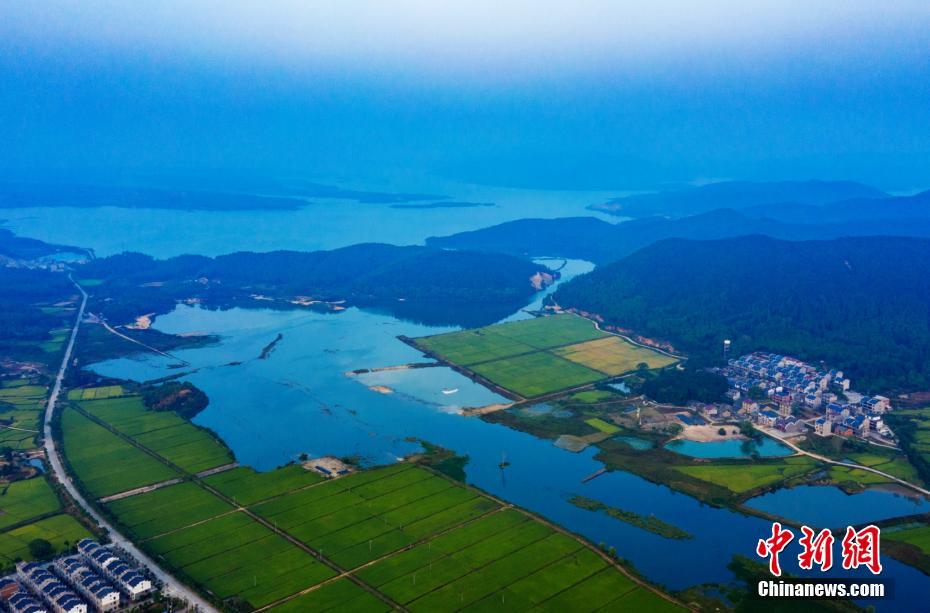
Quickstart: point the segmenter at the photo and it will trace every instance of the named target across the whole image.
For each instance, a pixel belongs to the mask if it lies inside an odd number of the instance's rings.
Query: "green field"
[[[607,434],[614,434],[620,431],[620,428],[614,425],[604,421],[599,418],[590,418],[584,421],[598,430]]]
[[[68,394],[68,400],[86,400],[105,399],[122,396],[124,392],[123,388],[117,384],[112,386],[106,386],[71,390]]]
[[[619,398],[618,394],[614,392],[603,390],[595,389],[575,393],[563,399],[565,402],[573,402],[587,404],[594,404],[612,400]]]
[[[911,525],[897,529],[883,529],[881,537],[910,544],[920,549],[925,556],[930,556],[930,525],[925,524],[921,525]]]
[[[557,532],[519,510],[502,507],[482,494],[423,468],[402,463],[356,473],[336,480],[304,479],[303,468],[292,466],[265,474],[237,468],[208,477],[204,482],[222,491],[256,500],[248,508],[277,528],[354,574],[368,589],[345,577],[334,581],[335,572],[246,514],[224,503],[194,481],[112,502],[107,506],[151,553],[192,584],[220,599],[239,598],[254,607],[273,605],[273,611],[388,611],[387,598],[416,611],[495,607],[502,599],[513,611],[534,606],[562,610],[566,590],[585,596],[581,610],[594,610],[617,601],[660,611],[667,604],[653,593],[639,587],[580,541]]]
[[[315,472],[306,470],[296,464],[265,473],[259,473],[248,467],[240,467],[212,475],[206,478],[205,482],[240,504],[251,504],[311,485],[318,483],[324,478]]]
[[[59,500],[45,477],[36,477],[31,479],[14,482],[10,484],[0,485],[0,531],[10,526],[58,511],[60,507]]]
[[[846,455],[848,458],[859,464],[877,469],[904,480],[914,483],[920,483],[920,478],[916,468],[903,456],[890,457],[886,455],[882,455],[863,453],[854,453]],[[867,471],[855,471],[859,473]],[[873,474],[873,478],[878,476]]]
[[[904,462],[900,461],[893,464],[883,464],[875,467],[913,483],[930,483],[930,407],[919,409],[896,410],[886,414],[886,421],[895,432],[900,440],[902,448],[906,450],[910,462]]]
[[[67,408],[62,414],[64,452],[74,471],[89,494],[98,498],[177,477],[177,473],[147,454],[71,408]]]
[[[25,381],[3,382],[0,388],[0,447],[9,447],[15,450],[26,450],[36,447],[35,440],[40,428],[40,421],[44,408],[46,397],[46,388],[42,386],[29,384]]]
[[[56,552],[62,552],[68,550],[78,541],[92,536],[87,530],[70,515],[59,514],[19,528],[0,533],[0,566],[7,568],[13,566],[17,560],[32,560],[28,547],[31,540],[42,539],[49,541],[54,547]]]
[[[675,359],[652,350],[634,345],[621,338],[597,330],[591,321],[571,314],[560,314],[433,336],[414,339],[417,345],[522,397],[529,398],[594,382],[634,370],[642,362],[652,368],[658,368],[673,363]]]
[[[859,469],[837,466],[830,466],[828,469],[828,474],[831,480],[837,484],[848,483],[854,483],[860,485],[869,485],[874,484],[889,483],[890,481],[884,477],[871,472]]]
[[[724,487],[735,493],[743,493],[793,477],[802,475],[814,469],[816,465],[814,461],[806,456],[786,458],[782,460],[755,464],[742,463],[738,464],[726,464],[695,466],[680,466],[675,469],[689,476]]]
[[[594,339],[608,337],[606,333],[598,331],[590,321],[573,315],[565,314],[548,317],[531,319],[416,339],[418,345],[439,355],[450,362],[465,366],[477,363]]]
[[[586,595],[588,581],[597,593],[590,609],[619,602],[650,608],[666,606],[655,593],[641,588],[582,542],[559,532],[519,510],[504,507],[484,494],[414,463],[400,463],[328,480],[295,464],[263,474],[241,466],[198,479],[198,462],[177,462],[179,448],[204,441],[191,435],[202,431],[177,421],[175,414],[146,411],[136,397],[78,400],[82,409],[116,429],[115,434],[70,407],[63,412],[64,449],[83,486],[96,497],[179,476],[182,482],[107,502],[107,508],[130,535],[177,576],[231,608],[272,606],[276,611],[385,611],[393,598],[415,611],[493,607],[502,599],[512,608],[546,607],[549,600],[574,589]],[[133,443],[178,464],[176,473]],[[339,573],[319,559],[320,555],[339,567]]]
[[[119,518],[121,523],[129,528],[132,535],[137,539],[144,540],[208,519],[233,511],[233,507],[200,487],[190,482],[184,482],[141,494],[109,502],[108,506]]]
[[[603,374],[555,356],[547,352],[538,352],[477,364],[470,367],[472,371],[500,386],[527,398],[594,382],[604,378]]]
[[[230,463],[234,460],[230,451],[210,433],[192,424],[174,412],[159,412],[147,410],[138,395],[114,398],[79,401],[79,406],[88,413],[104,421],[117,430],[186,471],[194,473]]]
[[[392,610],[390,606],[355,583],[348,579],[343,578],[324,585],[314,590],[272,608],[273,613],[302,613],[306,611],[322,612],[329,611],[336,611],[348,613],[376,613]]]

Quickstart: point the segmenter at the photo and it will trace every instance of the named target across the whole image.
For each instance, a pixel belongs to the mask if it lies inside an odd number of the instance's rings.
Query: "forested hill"
[[[286,302],[299,296],[324,301],[346,300],[351,305],[380,307],[407,314],[421,321],[468,324],[506,315],[523,305],[535,291],[530,280],[538,272],[549,273],[549,269],[520,258],[498,254],[444,251],[425,247],[401,247],[383,244],[363,244],[330,251],[305,252],[283,251],[264,253],[241,252],[217,257],[182,256],[159,261],[143,254],[127,253],[95,260],[78,268],[79,278],[103,281],[92,288],[91,310],[102,313],[115,323],[127,323],[143,313],[169,311],[178,300],[195,299],[214,305],[274,306],[274,301]],[[476,320],[468,316],[478,312],[486,314]],[[255,300],[256,294],[273,300]]]
[[[915,206],[900,207],[900,213],[912,213],[912,218],[883,218],[836,220],[832,217],[823,219],[832,223],[794,223],[746,215],[746,210],[720,209],[688,217],[673,219],[654,217],[613,224],[591,217],[578,217],[554,219],[524,219],[443,237],[432,237],[427,240],[428,245],[446,248],[479,250],[525,256],[553,256],[585,259],[600,264],[617,260],[658,241],[670,238],[680,238],[704,240],[758,234],[789,240],[809,240],[850,236],[866,236],[885,235],[930,237],[930,205],[921,219]],[[868,207],[878,216],[882,211],[876,207]],[[813,206],[808,208],[826,211],[826,207]]]
[[[666,340],[700,362],[720,360],[722,339],[732,338],[734,353],[762,350],[787,353],[809,360],[825,360],[829,366],[841,368],[853,378],[856,389],[873,392],[930,388],[930,239],[866,237],[831,240],[791,242],[756,236],[711,241],[666,240],[565,284],[553,296],[558,304],[602,315],[608,322],[648,337]]]

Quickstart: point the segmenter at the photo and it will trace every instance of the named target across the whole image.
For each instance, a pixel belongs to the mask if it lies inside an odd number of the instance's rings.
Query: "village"
[[[727,394],[733,404],[732,412],[749,419],[760,428],[777,430],[787,435],[803,433],[812,430],[816,435],[856,437],[887,445],[895,444],[894,434],[883,421],[883,415],[891,408],[889,398],[882,396],[867,396],[851,390],[851,381],[839,370],[824,371],[810,364],[789,356],[762,352],[755,352],[727,361],[727,366],[715,371],[726,377],[730,389]],[[700,408],[703,416],[713,422],[732,416],[713,404]]]
[[[48,611],[59,613],[87,613],[91,611],[112,611],[137,607],[157,589],[144,570],[124,552],[119,554],[112,548],[86,538],[77,544],[77,554],[61,556],[49,563],[21,562],[16,565],[16,574],[0,578],[0,599],[12,613],[44,613]]]

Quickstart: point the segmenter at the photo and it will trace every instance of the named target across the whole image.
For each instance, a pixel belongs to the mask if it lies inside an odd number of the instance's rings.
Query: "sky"
[[[889,0],[719,1],[656,0],[640,3],[600,0],[445,0],[186,1],[66,2],[0,0],[0,177],[39,179],[56,176],[94,181],[200,179],[219,182],[245,177],[329,177],[359,185],[374,179],[434,176],[498,185],[567,189],[635,189],[728,179],[852,179],[901,193],[930,186],[930,2]]]

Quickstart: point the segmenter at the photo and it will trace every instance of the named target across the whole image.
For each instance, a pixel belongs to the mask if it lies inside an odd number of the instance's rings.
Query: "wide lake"
[[[221,344],[177,353],[193,366],[187,378],[208,392],[212,403],[195,421],[216,431],[232,448],[241,462],[265,470],[295,459],[300,453],[353,455],[373,464],[390,462],[419,448],[414,439],[428,440],[468,456],[467,482],[539,513],[596,542],[611,545],[650,579],[676,589],[707,582],[729,582],[733,577],[726,567],[734,553],[752,557],[756,541],[770,532],[769,522],[733,511],[707,506],[685,495],[624,472],[610,472],[585,484],[581,480],[601,468],[591,449],[575,455],[525,433],[458,414],[461,407],[485,404],[497,399],[493,394],[445,367],[383,372],[362,377],[346,376],[349,370],[424,361],[422,355],[394,338],[399,334],[416,336],[444,331],[353,308],[339,314],[243,309],[215,311],[182,306],[155,321],[158,329],[173,333],[208,332],[223,336]],[[597,513],[579,509],[567,501],[575,493],[644,515],[654,515],[695,535],[691,540],[669,540]],[[149,355],[100,363],[93,368],[108,375],[147,381],[176,371],[165,369],[169,360]],[[900,510],[898,498],[887,496],[848,496],[835,502],[834,515],[853,521],[870,512],[883,517]],[[899,602],[917,603],[930,589],[930,578],[886,557],[886,573],[895,578]],[[262,348],[280,332],[283,337],[267,360],[258,359]],[[384,394],[368,388],[379,384],[395,391]],[[903,610],[891,602],[878,605],[880,609]],[[505,469],[498,468],[504,456],[511,464]],[[790,556],[783,564],[797,572]],[[458,389],[448,396],[441,391]]]
[[[93,248],[99,257],[125,251],[136,251],[162,258],[183,254],[218,255],[236,251],[265,251],[288,249],[309,251],[335,248],[366,242],[382,242],[400,245],[421,244],[426,238],[481,228],[516,219],[535,217],[591,216],[617,223],[618,218],[585,210],[586,206],[604,201],[618,193],[523,190],[458,184],[446,184],[409,190],[444,194],[457,201],[496,203],[495,207],[411,209],[392,208],[387,204],[360,203],[348,200],[318,199],[298,210],[198,211],[173,211],[158,209],[109,207],[78,208],[66,207],[46,208],[0,209],[2,225],[22,235],[57,243]]]
[[[194,421],[218,432],[242,462],[264,471],[295,459],[300,454],[354,456],[369,464],[388,463],[419,448],[416,438],[430,441],[468,456],[467,482],[539,513],[596,542],[611,545],[649,579],[676,589],[701,583],[733,580],[727,565],[735,553],[753,557],[756,541],[771,533],[768,521],[729,510],[715,508],[626,472],[611,472],[583,484],[582,479],[601,468],[592,448],[577,454],[556,448],[548,441],[460,414],[460,408],[494,402],[497,396],[448,369],[439,367],[349,377],[346,371],[424,361],[421,354],[396,339],[396,335],[418,336],[446,331],[355,308],[334,314],[258,309],[211,310],[182,306],[155,321],[155,328],[172,333],[204,332],[222,336],[220,344],[177,353],[192,365],[183,376],[206,391],[212,402]],[[459,200],[498,203],[497,207],[450,209],[403,209],[344,201],[319,201],[298,211],[194,212],[111,208],[42,208],[2,210],[8,226],[25,236],[94,248],[99,256],[129,249],[162,257],[186,253],[213,255],[239,250],[325,249],[366,241],[417,244],[429,236],[469,230],[517,218],[594,215],[583,207],[616,194],[511,190],[464,186],[440,192]],[[693,539],[672,541],[601,514],[579,509],[567,501],[575,493],[644,515],[654,515],[695,535]],[[883,611],[919,610],[930,591],[930,578],[885,556],[885,575],[895,579],[896,600],[868,603]],[[892,493],[882,492],[830,498],[832,522],[855,523],[865,516],[886,517],[908,511]],[[95,364],[98,373],[144,381],[180,372],[159,356],[144,355]],[[565,279],[590,269],[587,263],[568,262],[563,270]],[[791,496],[809,496],[812,505],[824,503],[820,493],[797,488]],[[259,359],[262,349],[280,333],[284,336],[267,359]],[[781,559],[788,572],[798,572],[792,555]],[[370,386],[389,387],[392,393],[373,392]],[[499,468],[503,456],[511,465]]]

